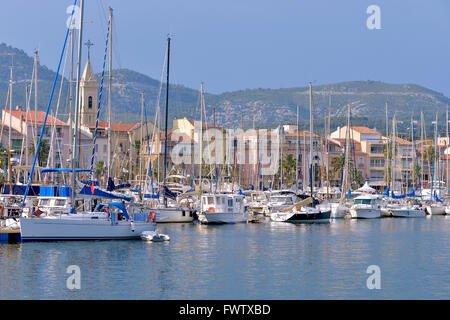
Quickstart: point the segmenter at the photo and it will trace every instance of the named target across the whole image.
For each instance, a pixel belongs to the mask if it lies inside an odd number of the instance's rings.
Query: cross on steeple
[[[86,41],[85,44],[87,46],[88,50],[88,59],[90,59],[90,47],[94,45],[94,43],[93,43],[88,39],[87,43]]]

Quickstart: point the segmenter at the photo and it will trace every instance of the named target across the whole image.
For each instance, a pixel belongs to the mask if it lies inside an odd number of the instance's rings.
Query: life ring
[[[208,210],[209,213],[214,213],[215,211],[213,207],[209,207]]]
[[[146,222],[149,223],[150,221],[154,221],[156,219],[156,215],[155,210],[154,212],[153,210],[149,212]]]

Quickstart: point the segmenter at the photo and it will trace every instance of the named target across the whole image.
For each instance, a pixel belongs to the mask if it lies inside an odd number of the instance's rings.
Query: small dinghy
[[[141,239],[144,240],[148,241],[157,242],[170,241],[170,237],[169,236],[165,234],[161,234],[157,231],[145,231],[141,233]]]

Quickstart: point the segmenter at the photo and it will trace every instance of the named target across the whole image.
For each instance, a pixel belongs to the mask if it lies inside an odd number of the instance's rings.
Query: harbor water
[[[406,219],[334,220],[329,224],[296,225],[270,222],[264,223],[209,226],[196,224],[162,224],[158,226],[160,231],[169,235],[172,241],[156,243],[141,241],[89,241],[0,244],[0,299],[260,299],[450,299],[450,217],[436,216],[426,218]],[[369,290],[366,281],[372,275],[366,271],[371,264],[380,267],[381,288]],[[70,265],[80,266],[80,289],[67,289],[67,279],[72,275],[66,271]]]

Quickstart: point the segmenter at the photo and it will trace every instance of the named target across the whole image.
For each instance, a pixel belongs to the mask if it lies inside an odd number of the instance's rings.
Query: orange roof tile
[[[375,134],[380,135],[380,133],[379,132],[374,130],[367,127],[361,126],[352,126],[351,128],[356,131],[360,133],[367,134]]]
[[[395,143],[401,145],[410,145],[413,143],[409,141],[401,138],[400,137],[396,137],[395,139]]]
[[[140,123],[111,123],[111,127],[112,131],[121,132],[127,132],[139,127],[140,125]],[[102,129],[106,129],[108,126],[108,122],[103,121],[99,120],[98,127],[98,128]],[[90,129],[94,129],[95,128],[95,124],[94,126],[89,126]]]
[[[41,111],[30,111],[32,110],[28,111],[28,123],[31,124],[35,124],[42,125],[44,121],[45,117],[45,113]],[[46,125],[51,125],[54,123],[58,126],[68,126],[66,123],[55,118],[50,115],[48,115],[46,123]],[[24,110],[12,110],[12,111],[11,115],[16,118],[18,119],[22,119],[26,122],[27,112]],[[4,110],[5,112],[9,114],[9,110]],[[36,123],[36,119],[37,117],[37,121]]]

